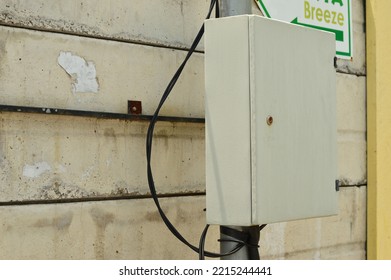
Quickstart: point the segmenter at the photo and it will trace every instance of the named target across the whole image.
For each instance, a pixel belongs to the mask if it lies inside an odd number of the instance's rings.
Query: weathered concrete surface
[[[366,238],[366,187],[360,188],[341,188],[339,195],[339,215],[330,217],[304,220],[292,222],[275,224],[269,225],[261,232],[260,251],[262,259],[366,259],[366,250],[365,246]]]
[[[366,37],[365,28],[365,9],[364,4],[365,0],[352,0],[353,41],[353,60],[351,61],[342,59],[338,59],[337,63],[338,71],[358,75],[366,75],[366,44],[365,35]]]
[[[0,208],[0,259],[197,259],[197,255],[177,240],[165,227],[159,216],[151,199],[131,200],[62,204],[22,206],[9,206]],[[341,188],[339,203],[340,215],[331,217],[268,225],[261,233],[260,250],[262,259],[365,259],[365,213],[366,189]],[[203,209],[205,205],[204,197],[189,197],[161,199],[162,205],[167,214],[183,235],[194,244],[198,244],[199,237],[205,224]],[[207,249],[218,252],[218,227],[213,226],[208,234]]]
[[[16,113],[0,113],[0,176],[1,194],[0,201],[12,201],[58,199],[67,199],[87,197],[99,197],[129,195],[135,196],[149,193],[146,171],[145,138],[148,122],[111,120],[101,120],[79,117],[47,115],[36,115]],[[161,193],[193,193],[205,191],[204,148],[204,124],[191,124],[159,122],[155,129],[152,161],[157,191]]]
[[[55,2],[46,0],[28,1],[3,0],[0,10],[0,31],[0,103],[4,104],[89,110],[126,113],[128,100],[142,100],[144,114],[151,114],[168,82],[184,57],[185,52],[167,47],[187,48],[198,30],[210,1],[170,0],[151,2],[139,0],[98,3],[91,0],[79,0]],[[145,141],[146,123],[46,115],[37,115],[2,112],[0,116],[0,201],[103,197],[108,198],[123,195],[141,195],[147,192],[145,161]],[[196,259],[197,255],[189,251],[165,229],[150,199],[43,205],[0,206],[0,259]],[[365,241],[366,187],[361,188],[342,188],[340,194],[340,216],[270,225],[261,233],[261,253],[263,258],[278,259],[365,259]],[[344,184],[366,183],[365,77],[364,0],[353,0],[354,44],[354,57],[353,62],[338,60],[338,71],[350,74],[337,74],[338,176]],[[160,123],[156,129],[153,159],[157,188],[160,193],[204,192],[204,125]],[[204,117],[203,97],[204,87],[203,54],[198,52],[190,61],[162,112],[166,115]],[[204,225],[204,197],[184,197],[164,199],[163,207],[182,232],[196,245]],[[91,92],[76,91],[79,77],[84,82],[94,80],[98,83],[97,91],[90,87]],[[72,63],[60,66],[59,58],[69,53],[80,71],[72,71]],[[208,249],[218,250],[216,227],[208,238]],[[94,67],[85,72],[81,62]],[[155,44],[165,47],[151,47]]]
[[[197,259],[198,255],[189,249],[174,237],[165,226],[161,220],[152,199],[144,199],[140,200],[130,200],[80,203],[0,207],[0,259]],[[178,198],[162,199],[161,203],[168,216],[185,238],[198,247],[199,237],[205,226],[204,211],[205,206],[204,197],[189,197],[187,198]],[[217,227],[213,227],[208,235],[207,248],[214,251],[218,250],[217,234],[216,233]]]
[[[92,0],[56,1],[47,0],[23,1],[3,0],[0,9],[0,23],[15,26],[84,35],[98,37],[102,37],[153,44],[163,45],[175,47],[189,47],[209,10],[210,0],[202,0],[195,1],[187,0],[178,0],[148,1],[142,0],[98,1]]]
[[[187,52],[160,48],[58,34],[20,29],[0,26],[0,89],[1,103],[6,104],[102,111],[109,112],[127,113],[127,100],[139,100],[143,102],[143,114],[152,114],[156,107],[164,90],[185,56]],[[203,103],[204,79],[203,54],[194,53],[161,113],[166,115],[179,116],[196,116],[200,117],[204,115]],[[68,74],[58,61],[64,51],[78,57],[95,66],[98,85],[98,92],[75,92],[75,84],[81,76]],[[78,71],[83,72],[82,65],[77,64]]]
[[[20,201],[27,200],[60,199],[130,195],[144,195],[149,192],[146,179],[145,142],[147,123],[112,120],[100,120],[87,118],[64,116],[3,113],[0,116],[0,155],[1,159],[0,178],[2,189],[1,201]],[[154,141],[153,158],[156,185],[159,193],[197,193],[205,191],[204,148],[204,124],[179,124],[160,122],[156,128],[156,137]],[[365,77],[337,73],[337,112],[338,134],[338,177],[343,185],[366,183],[365,96]],[[18,99],[22,105],[28,105],[23,101],[28,98],[23,91]],[[55,100],[48,91],[44,100]],[[39,86],[45,81],[39,81],[36,90],[40,91]],[[203,99],[202,95],[198,95],[198,99]]]
[[[106,2],[98,3],[93,0],[75,0],[71,2],[54,2],[49,0],[23,1],[3,0],[4,4],[0,8],[0,24],[23,27],[27,28],[111,39],[181,48],[188,48],[191,44],[201,25],[208,10],[210,1],[206,0],[193,1],[189,0],[169,0],[150,2],[141,0]],[[363,0],[352,0],[354,56],[353,61],[339,59],[337,65],[340,72],[350,73],[365,75],[365,31],[364,4]],[[254,1],[252,1],[253,8],[252,13],[262,15]],[[203,40],[198,49],[203,51]]]
[[[347,185],[360,183],[366,183],[367,174],[366,169],[366,78],[353,75],[343,74],[337,74],[337,111],[338,147],[338,176],[341,183]]]

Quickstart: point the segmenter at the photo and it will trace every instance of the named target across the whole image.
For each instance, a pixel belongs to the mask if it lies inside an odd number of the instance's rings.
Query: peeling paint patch
[[[28,165],[28,164],[23,167],[23,176],[31,178],[36,178],[40,176],[47,171],[50,171],[51,169],[50,165],[46,162],[39,162],[33,165]]]
[[[99,89],[99,85],[97,80],[95,64],[91,61],[87,61],[83,58],[73,54],[70,52],[65,52],[61,51],[58,58],[58,63],[67,73],[72,79],[72,89],[73,93],[86,93],[88,92],[97,93]]]

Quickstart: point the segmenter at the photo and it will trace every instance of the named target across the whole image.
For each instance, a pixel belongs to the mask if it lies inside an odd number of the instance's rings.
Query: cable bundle
[[[179,78],[186,64],[196,49],[204,33],[204,24],[203,24],[197,34],[184,60],[177,70],[173,77],[166,88],[156,109],[153,115],[148,128],[146,140],[147,171],[147,175],[150,192],[160,215],[164,223],[174,236],[191,249],[199,254],[199,259],[204,259],[205,256],[215,258],[227,256],[235,253],[249,244],[242,242],[238,242],[238,245],[234,249],[229,252],[220,254],[209,252],[204,250],[205,240],[209,225],[206,225],[200,239],[199,247],[193,245],[185,239],[170,221],[162,209],[160,205],[155,186],[151,164],[153,135],[155,126],[157,122],[160,111],[162,107],[172,90]],[[210,7],[206,19],[209,19],[215,6],[216,17],[219,17],[218,0],[211,0]]]

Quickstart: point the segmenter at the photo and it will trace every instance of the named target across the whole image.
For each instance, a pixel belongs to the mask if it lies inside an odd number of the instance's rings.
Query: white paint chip
[[[26,164],[23,168],[23,176],[31,178],[36,178],[40,176],[47,171],[50,171],[51,169],[50,165],[46,162],[38,162],[37,164],[31,165]]]
[[[73,82],[73,93],[88,93],[86,92],[98,93],[99,87],[96,76],[96,69],[94,63],[91,61],[87,61],[83,58],[73,54],[70,52],[65,52],[61,51],[58,59],[58,63],[68,74],[72,78]]]

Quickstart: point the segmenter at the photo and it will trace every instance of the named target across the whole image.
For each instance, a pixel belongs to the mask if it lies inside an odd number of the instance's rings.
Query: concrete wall
[[[151,199],[144,197],[149,193],[146,180],[145,137],[147,122],[67,116],[0,112],[0,259],[194,259],[198,257],[172,236],[161,221]],[[49,107],[123,113],[127,113],[127,100],[142,100],[144,115],[152,113],[166,85],[183,58],[209,7],[209,1],[174,0],[152,1],[134,0],[100,1],[88,0],[54,1],[45,0],[27,1],[3,0],[0,9],[0,104],[24,106]],[[268,225],[261,234],[261,258],[280,259],[362,259],[366,257],[365,245],[366,187],[354,187],[366,184],[365,93],[366,72],[365,53],[364,5],[362,0],[353,0],[354,44],[354,61],[339,60],[337,72],[339,178],[345,187],[340,190],[340,215],[332,217]],[[200,124],[162,122],[157,125],[153,161],[158,192],[165,195],[162,205],[174,223],[193,244],[198,244],[198,239],[205,223],[204,125]],[[188,117],[204,117],[203,98],[204,88],[203,43],[192,58],[162,111],[164,115]],[[207,241],[207,249],[218,250],[218,229],[213,226]],[[259,13],[254,3],[254,13]]]

